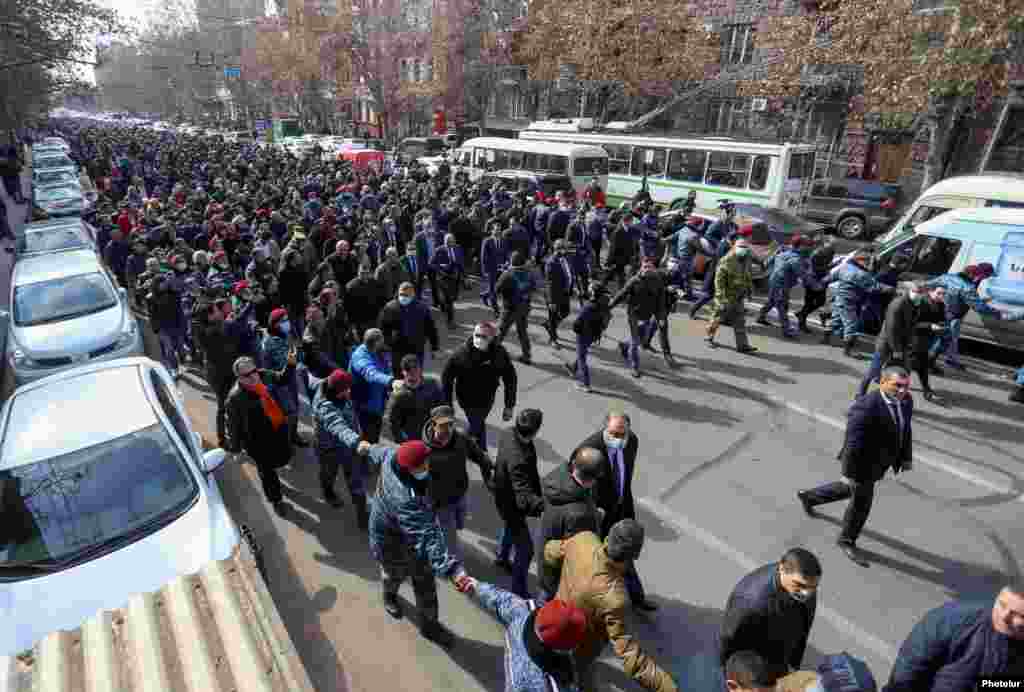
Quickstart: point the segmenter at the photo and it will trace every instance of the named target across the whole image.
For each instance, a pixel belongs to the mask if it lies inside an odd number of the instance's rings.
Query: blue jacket
[[[416,558],[428,562],[436,575],[449,576],[460,567],[460,562],[448,550],[444,532],[438,523],[428,491],[429,481],[419,482],[397,465],[397,448],[386,445],[373,445],[367,458],[372,467],[379,467],[379,479],[372,503],[369,525],[369,539],[371,552],[376,559],[386,566],[402,560],[411,551]]]
[[[465,262],[462,248],[458,247],[452,248],[443,245],[436,248],[430,264],[431,268],[444,275],[453,276],[464,274],[465,270]]]
[[[829,279],[835,282],[834,295],[835,305],[840,306],[844,305],[855,306],[860,305],[869,293],[881,292],[882,287],[873,275],[861,266],[850,260],[833,269]]]
[[[927,282],[926,286],[930,289],[940,286],[946,288],[945,307],[947,319],[962,319],[972,308],[981,315],[999,316],[1000,312],[982,300],[974,283],[960,275],[951,273],[942,275]]]
[[[319,452],[326,452],[336,450],[347,450],[354,452],[360,440],[360,429],[351,400],[340,402],[332,400],[325,395],[326,380],[318,384],[313,402],[313,413],[316,438],[316,447]]]
[[[503,268],[507,264],[509,252],[506,242],[500,239],[496,240],[492,237],[484,238],[481,246],[480,261],[483,274],[490,276],[496,276]]]
[[[350,371],[353,377],[352,394],[352,399],[357,409],[379,415],[383,414],[390,386],[393,380],[390,367],[385,358],[368,350],[363,343],[353,351],[350,361]]]
[[[1009,675],[1015,659],[1019,675],[1024,657],[1024,642],[1014,641],[994,630],[991,619],[992,606],[951,602],[928,612],[915,626],[901,647],[888,682],[882,692],[959,692],[976,689],[976,683],[980,676]]]
[[[289,345],[287,340],[278,335],[265,332],[261,342],[262,364],[264,368],[277,371],[282,370],[287,366],[287,358],[289,350]]]
[[[804,272],[804,259],[798,251],[791,249],[781,250],[773,259],[772,270],[769,279],[769,287],[777,289],[791,290],[800,280]]]
[[[535,619],[530,603],[489,583],[479,582],[473,592],[481,607],[491,613],[505,629],[505,692],[550,692],[555,689],[569,692],[578,689],[572,680],[571,661],[568,657],[560,657],[552,652],[545,652],[547,660],[551,662],[550,668],[557,673],[558,686],[554,687],[549,683],[550,674],[540,667],[528,649],[524,635],[527,626],[532,627]]]

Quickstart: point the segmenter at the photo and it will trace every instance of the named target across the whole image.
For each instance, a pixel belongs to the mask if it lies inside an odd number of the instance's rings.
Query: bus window
[[[670,179],[691,182],[703,182],[707,152],[699,150],[676,149],[669,152],[668,169],[667,177]]]
[[[957,240],[921,235],[914,240],[914,249],[911,263],[907,270],[909,273],[929,277],[937,276],[947,273],[960,250],[961,242]]]
[[[502,150],[495,150],[494,160],[492,164],[495,170],[507,169],[509,161],[509,152]]]
[[[523,157],[523,170],[532,171],[538,170],[538,155],[534,153],[525,153]]]
[[[646,147],[634,147],[631,160],[631,175],[638,176],[644,175],[645,171],[648,177],[660,178],[664,177],[667,157],[665,149],[657,149]],[[647,151],[653,152],[652,162],[648,165],[647,161]]]
[[[521,170],[523,167],[523,152],[511,151],[508,154],[508,163],[507,168],[517,170]]]
[[[602,146],[608,154],[608,167],[610,173],[625,174],[629,174],[629,165],[631,149],[631,145],[615,144],[603,144]]]
[[[539,172],[545,172],[549,170],[549,162],[550,156],[545,154],[538,154],[537,157],[535,170]]]
[[[591,175],[598,176],[607,174],[607,160],[602,158],[589,157],[577,158],[573,160],[573,175],[578,176]]]
[[[765,155],[754,156],[748,188],[754,190],[764,190],[768,179],[771,161],[769,156]]]
[[[568,157],[560,156],[551,155],[549,163],[551,172],[564,174],[568,172]]]
[[[745,188],[750,164],[750,156],[745,154],[734,154],[730,152],[711,152],[707,175],[705,180],[706,184],[728,187]]]
[[[792,153],[791,157],[788,175],[788,179],[801,179],[813,177],[815,154],[814,152],[805,152],[803,153]]]
[[[481,148],[476,148],[475,151],[476,156],[475,165],[476,168],[487,169],[490,164],[488,154],[488,150]]]

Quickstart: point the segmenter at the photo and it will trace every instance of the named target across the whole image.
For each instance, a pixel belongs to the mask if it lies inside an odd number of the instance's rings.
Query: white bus
[[[608,190],[608,155],[602,147],[583,144],[536,142],[502,138],[481,137],[466,140],[454,155],[454,170],[467,172],[472,182],[489,171],[510,170],[568,175],[578,196],[583,194],[585,188],[593,178],[597,177],[602,189]]]
[[[724,137],[713,137],[689,139],[604,133],[571,132],[545,127],[546,123],[535,123],[528,129],[520,132],[519,139],[539,143],[592,145],[602,147],[608,154],[608,185],[605,189],[609,206],[631,199],[640,189],[645,170],[649,194],[655,201],[666,205],[681,204],[691,189],[697,192],[696,206],[703,210],[718,210],[718,200],[725,198],[770,208],[794,210],[801,205],[803,195],[810,186],[814,173],[815,148],[811,145],[773,144],[746,142]]]

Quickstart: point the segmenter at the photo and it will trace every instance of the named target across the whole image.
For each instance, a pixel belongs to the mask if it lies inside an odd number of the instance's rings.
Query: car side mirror
[[[9,319],[10,315],[9,311],[5,310],[0,310],[0,319],[5,320]]]
[[[127,291],[125,287],[118,287],[118,291],[122,299],[127,300],[128,296],[128,295]]]
[[[204,470],[206,474],[211,474],[224,464],[227,458],[227,452],[219,448],[203,452],[203,460]]]

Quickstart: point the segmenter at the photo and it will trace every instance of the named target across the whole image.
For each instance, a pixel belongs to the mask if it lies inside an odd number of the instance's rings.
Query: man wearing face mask
[[[912,430],[913,400],[909,393],[910,373],[902,366],[888,366],[882,371],[879,389],[854,400],[849,410],[843,446],[837,458],[841,461],[843,480],[798,492],[797,496],[807,514],[815,517],[814,507],[847,498],[851,500],[844,514],[837,545],[851,561],[863,567],[869,564],[855,545],[866,522],[872,506],[875,486],[890,468],[897,474],[912,467]]]
[[[351,401],[352,376],[342,370],[335,370],[317,386],[313,400],[314,426],[316,433],[316,448],[320,469],[319,478],[325,502],[336,508],[344,506],[334,489],[339,469],[344,469],[345,478],[357,516],[357,524],[361,530],[367,530],[368,518],[365,483],[366,469],[365,461],[359,457],[369,452],[370,443],[362,440],[356,414]]]
[[[498,538],[498,546],[495,564],[511,572],[514,578],[513,592],[523,598],[528,598],[527,578],[533,554],[533,539],[526,518],[540,516],[544,507],[539,474],[537,452],[533,441],[543,421],[542,411],[535,409],[525,409],[518,414],[514,426],[502,432],[499,439],[492,490],[494,494],[496,508],[504,523]],[[515,553],[514,562],[509,559],[514,548]]]
[[[431,411],[445,403],[444,394],[440,384],[435,378],[425,377],[418,357],[411,353],[402,356],[399,362],[403,378],[403,385],[391,399],[387,417],[392,439],[398,442],[420,439],[425,425],[429,419]]]
[[[822,575],[821,564],[813,553],[803,548],[792,548],[786,552],[778,562],[766,564],[743,577],[734,588],[728,599],[719,634],[719,648],[720,664],[724,667],[736,651],[755,651],[766,663],[782,672],[799,670],[806,648],[816,609],[816,595]]]
[[[733,328],[737,353],[755,353],[758,349],[750,345],[747,337],[744,305],[753,288],[753,281],[751,271],[751,250],[747,236],[738,236],[732,248],[720,261],[715,271],[714,308],[712,319],[708,326],[706,340],[709,347],[717,347],[715,339],[720,326],[724,322]]]
[[[607,462],[595,491],[596,504],[604,513],[600,535],[606,537],[613,525],[623,519],[636,519],[635,504],[632,491],[632,482],[639,446],[639,437],[632,431],[630,417],[624,411],[614,410],[607,414],[604,428],[594,433],[579,444],[570,457],[571,462],[585,448],[595,449],[601,453]],[[634,609],[645,611],[657,610],[657,605],[647,600],[639,575],[634,565],[630,564],[625,576],[625,581]]]
[[[472,579],[466,572],[461,561],[448,548],[443,531],[436,518],[430,496],[431,450],[424,442],[417,440],[404,443],[397,448],[386,445],[372,445],[367,458],[371,466],[379,469],[379,479],[371,506],[369,529],[371,551],[381,568],[382,601],[387,613],[397,619],[403,616],[403,608],[398,599],[398,589],[407,578],[411,578],[420,619],[419,624],[421,635],[447,649],[455,644],[455,636],[438,621],[439,612],[435,575],[449,578],[460,592],[468,592],[472,587]]]
[[[449,553],[460,555],[457,532],[463,529],[468,508],[467,497],[469,482],[466,461],[471,461],[478,466],[485,485],[489,485],[494,465],[486,451],[480,448],[474,439],[463,434],[456,429],[454,411],[451,406],[441,405],[431,411],[430,418],[424,425],[421,438],[430,448],[431,479],[430,492],[438,522],[445,532]]]
[[[527,267],[525,257],[518,250],[511,255],[511,267],[501,275],[496,284],[496,292],[501,301],[501,314],[497,338],[498,345],[502,343],[514,323],[522,350],[519,361],[527,365],[531,364],[531,346],[528,333],[528,318],[531,307],[532,294],[537,288],[536,279]]]
[[[631,341],[619,343],[620,354],[631,367],[633,377],[640,377],[639,360],[639,351],[642,344],[646,343],[652,332],[657,328],[661,348],[666,365],[670,368],[675,368],[668,339],[667,310],[667,290],[664,277],[657,271],[656,260],[652,257],[645,257],[642,262],[640,272],[629,279],[623,289],[610,301],[609,310],[621,303],[626,302]]]
[[[454,303],[458,296],[465,272],[465,262],[462,249],[456,246],[455,236],[451,233],[444,236],[444,245],[436,249],[429,266],[438,274],[440,288],[442,293],[434,303],[447,315],[447,324],[450,331],[455,326]]]
[[[544,547],[544,574],[561,573],[556,597],[583,609],[591,625],[586,638],[573,652],[582,690],[594,690],[593,667],[607,643],[611,643],[616,654],[622,661],[624,672],[645,689],[658,692],[675,692],[678,688],[670,674],[659,666],[626,630],[625,615],[627,592],[624,576],[630,565],[641,553],[644,540],[644,529],[633,519],[624,519],[612,527],[604,542],[593,532],[583,531],[567,539],[548,541]],[[550,576],[544,576],[546,584],[552,580]]]
[[[400,285],[396,299],[388,302],[379,314],[378,325],[391,349],[393,366],[397,377],[405,354],[415,355],[422,368],[424,362],[426,345],[429,340],[432,352],[436,355],[439,350],[439,342],[438,333],[430,310],[416,298],[415,289],[412,283],[406,281]]]
[[[464,345],[455,351],[445,365],[442,376],[446,402],[451,406],[456,400],[467,417],[469,435],[473,436],[483,449],[487,449],[486,419],[494,405],[499,382],[504,388],[504,407],[501,420],[507,422],[512,420],[517,394],[517,377],[515,368],[506,349],[495,341],[496,329],[493,323],[483,322],[476,325],[473,334]]]

